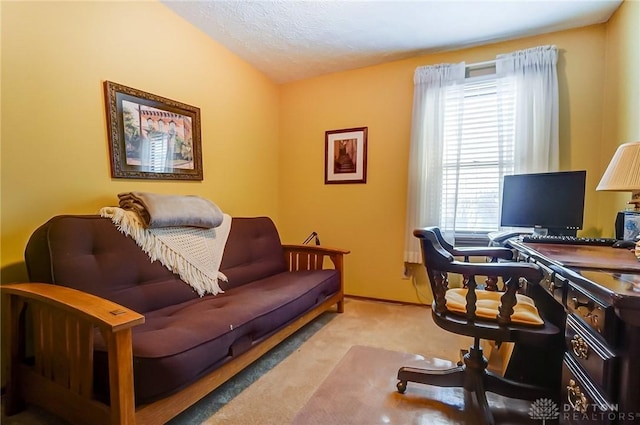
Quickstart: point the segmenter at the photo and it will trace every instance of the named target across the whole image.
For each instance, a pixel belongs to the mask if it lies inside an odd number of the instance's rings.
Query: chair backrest
[[[439,228],[435,227],[430,227],[441,246],[453,256],[464,258],[464,262],[469,262],[473,258],[483,257],[486,263],[487,258],[491,262],[497,262],[500,260],[512,260],[514,255],[513,250],[503,247],[492,247],[486,246],[480,247],[476,246],[472,247],[456,247],[447,242],[441,233]],[[492,291],[500,291],[506,289],[498,287],[498,279],[494,276],[488,276],[485,280],[485,289]],[[468,276],[463,276],[463,288],[467,287]]]
[[[430,227],[441,246],[450,253],[455,256],[464,257],[464,261],[469,261],[470,257],[484,256],[490,258],[490,262],[496,262],[500,259],[507,260],[513,260],[513,251],[505,247],[491,247],[487,246],[481,247],[456,247],[447,242],[438,227]]]
[[[542,279],[542,273],[540,267],[534,264],[518,262],[511,262],[473,263],[457,261],[453,254],[440,243],[441,234],[437,227],[428,227],[414,230],[414,235],[420,240],[423,259],[434,297],[434,313],[441,315],[448,313],[445,296],[449,286],[449,273],[459,274],[465,277],[467,289],[466,298],[466,317],[470,322],[479,319],[476,315],[477,290],[482,290],[478,286],[475,276],[494,277],[502,280],[505,289],[500,298],[500,304],[496,320],[500,325],[507,325],[511,323],[511,319],[517,300],[516,294],[521,286],[521,278],[536,284]]]

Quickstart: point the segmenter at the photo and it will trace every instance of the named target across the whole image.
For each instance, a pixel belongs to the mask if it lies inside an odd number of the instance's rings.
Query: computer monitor
[[[540,229],[542,233],[546,232],[551,235],[560,235],[575,236],[577,230],[582,229],[583,223],[585,193],[586,171],[576,171],[510,175],[504,177],[501,214],[501,227],[515,227]]]

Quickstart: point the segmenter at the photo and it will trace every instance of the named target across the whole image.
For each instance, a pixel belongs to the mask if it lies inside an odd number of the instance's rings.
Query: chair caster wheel
[[[407,386],[407,382],[405,381],[399,381],[396,386],[399,393],[404,394],[406,390]]]

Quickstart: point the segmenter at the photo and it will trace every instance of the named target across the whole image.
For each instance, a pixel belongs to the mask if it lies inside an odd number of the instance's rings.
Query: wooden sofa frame
[[[283,245],[287,263],[290,271],[323,269],[324,260],[328,258],[340,275],[340,291],[333,296],[287,325],[252,348],[176,393],[154,402],[136,407],[134,397],[132,339],[132,328],[145,322],[144,316],[113,302],[68,287],[39,283],[20,283],[0,286],[3,305],[4,346],[9,348],[9,378],[6,390],[6,414],[11,415],[23,410],[27,404],[37,405],[74,424],[148,425],[165,423],[218,387],[298,330],[335,304],[339,313],[344,311],[344,281],[343,258],[350,251],[309,245]],[[95,326],[99,329],[107,345],[109,372],[110,405],[96,400],[93,393],[93,335]],[[24,318],[27,305],[30,309],[33,331],[33,361],[27,364],[25,349],[26,327]]]

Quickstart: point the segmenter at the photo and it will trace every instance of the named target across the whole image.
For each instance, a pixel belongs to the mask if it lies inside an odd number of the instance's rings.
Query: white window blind
[[[441,217],[445,228],[452,229],[457,237],[466,237],[498,230],[499,224],[502,176],[514,173],[514,125],[515,105],[513,92],[506,81],[498,81],[495,75],[469,78],[465,82],[462,95],[454,90],[450,92],[445,105],[444,126],[442,206]]]

